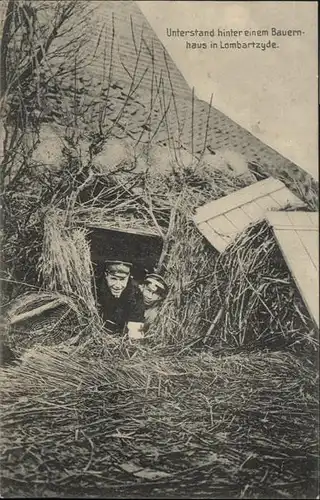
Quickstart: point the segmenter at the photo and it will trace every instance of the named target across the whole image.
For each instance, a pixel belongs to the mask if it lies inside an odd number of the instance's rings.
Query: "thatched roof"
[[[95,104],[85,118],[85,126],[89,132],[96,125],[99,107],[103,98],[108,100],[107,123],[114,123],[119,112],[125,103],[125,108],[113,131],[147,143],[152,135],[156,143],[167,143],[170,136],[174,135],[188,150],[199,153],[207,146],[211,151],[230,149],[244,155],[249,163],[258,164],[260,171],[267,176],[272,175],[285,181],[288,187],[293,187],[297,179],[302,179],[306,186],[316,184],[309,174],[258,139],[213,106],[196,98],[192,99],[192,92],[184,78],[134,1],[113,1],[101,2],[91,1],[90,5],[91,13],[85,25],[85,34],[87,40],[82,53],[86,59],[86,66],[77,71],[79,99]],[[62,97],[55,87],[47,97],[47,120],[59,120],[59,113],[69,99],[74,98],[73,76],[59,83],[64,92]],[[135,73],[135,91],[129,89]],[[150,104],[153,93],[152,111],[150,114]],[[110,72],[110,61],[112,55],[112,69]],[[83,24],[79,29],[83,30]]]

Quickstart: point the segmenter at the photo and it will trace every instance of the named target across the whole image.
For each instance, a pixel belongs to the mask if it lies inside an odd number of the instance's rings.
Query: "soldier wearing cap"
[[[143,298],[141,291],[131,278],[131,263],[120,261],[107,261],[104,273],[97,288],[97,297],[101,310],[101,314],[107,330],[114,333],[123,333],[127,330],[129,338],[139,339],[143,336],[144,317],[145,308]]]
[[[145,329],[147,329],[157,316],[159,312],[160,305],[167,295],[168,293],[168,286],[163,278],[157,274],[153,273],[147,275],[141,287],[145,308]]]

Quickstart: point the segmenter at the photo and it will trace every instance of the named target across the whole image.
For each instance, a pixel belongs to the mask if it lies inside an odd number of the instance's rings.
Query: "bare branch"
[[[170,85],[171,91],[173,98],[174,107],[177,121],[178,127],[178,133],[179,139],[182,131],[179,117],[178,109],[175,96],[175,93],[172,81],[171,76],[170,70],[165,49],[163,49],[163,54],[167,71],[167,73]]]
[[[194,151],[194,87],[192,87],[192,101],[191,106],[192,104],[191,115],[191,151],[193,157]]]
[[[166,127],[168,136],[169,150],[173,150],[176,163],[179,165],[179,159],[177,155],[175,143],[171,136],[171,132],[168,121],[167,116],[167,114],[170,108],[169,104],[166,109],[165,104],[165,92],[163,80],[162,81],[162,95],[165,112],[163,114]],[[171,94],[169,103],[171,103],[171,98],[174,96]]]
[[[116,118],[110,128],[108,129],[107,134],[110,134],[115,126],[118,125],[121,118],[126,108],[129,101],[129,100],[140,84],[145,75],[145,74],[148,69],[147,67],[146,70],[143,74],[139,81],[138,86],[135,86],[135,81],[137,73],[141,55],[142,47],[142,33],[141,35],[140,42],[138,52],[135,63],[135,65],[131,82],[130,87],[126,96],[126,98]]]
[[[130,14],[130,19],[131,33],[132,39],[134,46],[136,54],[138,54],[138,49],[136,43],[134,31],[133,22],[132,16]]]
[[[160,77],[159,84],[157,88],[157,92],[159,96],[160,106],[162,113],[162,115],[158,124],[150,140],[149,144],[151,144],[156,136],[162,124],[166,119],[166,117],[171,105],[171,97],[170,95],[169,101],[166,107],[165,108],[165,105],[163,109],[160,96],[160,89],[163,83],[162,74]]]
[[[110,59],[109,66],[108,83],[107,94],[105,100],[107,104],[108,102],[109,96],[111,83],[113,66],[113,53],[114,49],[115,33],[114,14],[112,11],[112,36],[110,50]],[[102,128],[105,117],[106,109],[106,105],[102,111],[99,124],[99,127],[101,135],[103,134]],[[106,42],[105,44],[105,50],[106,48]],[[104,65],[105,63],[105,58],[104,60]]]
[[[0,68],[0,78],[1,86],[0,93],[1,91],[1,96],[5,94],[8,85],[7,78],[7,57],[10,38],[13,23],[14,11],[15,5],[14,0],[9,0],[5,17],[3,26],[1,42]]]
[[[212,106],[213,94],[211,94],[209,107],[208,109],[206,125],[205,135],[203,147],[202,151],[200,155],[198,163],[201,161],[205,152],[205,150],[207,146],[208,130],[209,132],[210,117]]]
[[[65,5],[60,14],[55,20],[54,24],[45,41],[31,56],[26,62],[21,70],[14,73],[8,83],[6,73],[6,86],[1,88],[1,96],[3,97],[10,90],[11,92],[16,85],[17,87],[18,81],[23,82],[32,75],[33,71],[42,61],[49,50],[53,42],[57,37],[59,30],[63,25],[71,16],[77,2],[70,2]],[[29,26],[29,30],[32,27],[29,13],[25,9],[21,8],[25,16],[25,20]],[[30,39],[29,37],[29,43],[32,43]],[[5,50],[5,56],[7,53],[5,48]]]

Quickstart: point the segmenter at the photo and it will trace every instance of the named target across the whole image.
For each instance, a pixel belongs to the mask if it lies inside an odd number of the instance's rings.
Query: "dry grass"
[[[9,368],[2,375],[2,490],[5,495],[19,494],[45,497],[50,495],[117,496],[139,495],[139,497],[181,495],[228,498],[306,498],[316,492],[317,436],[316,431],[318,401],[317,384],[312,367],[288,353],[245,353],[221,357],[203,353],[178,359],[173,356],[158,356],[142,349],[128,360],[113,355],[107,360],[88,360],[74,353],[73,348],[61,350],[39,348],[28,352],[20,366]]]
[[[170,285],[170,292],[152,329],[144,341],[133,345],[125,339],[106,335],[93,314],[83,313],[82,328],[55,347],[35,346],[25,351],[19,364],[2,370],[1,396],[3,405],[2,482],[6,496],[40,497],[74,495],[114,497],[161,497],[184,496],[216,498],[307,498],[316,494],[317,482],[318,378],[314,363],[315,341],[307,335],[309,323],[288,271],[278,260],[279,253],[268,227],[264,223],[250,228],[222,255],[217,255],[205,241],[190,220],[195,207],[215,197],[210,185],[198,187],[186,172],[179,182],[171,178],[158,186],[158,192],[174,210],[171,224],[161,225],[158,216],[162,207],[155,195],[150,201],[148,184],[143,199],[134,201],[138,224],[144,220],[137,215],[148,213],[149,219],[163,231],[168,247],[162,270]],[[66,227],[57,218],[46,237],[47,256],[54,264],[47,267],[48,282],[78,298],[77,305],[84,302],[84,280],[78,288],[80,277],[91,280],[90,264],[87,259],[79,260],[79,252]],[[215,196],[237,188],[219,173]],[[69,220],[72,228],[83,207],[77,205]],[[58,235],[53,252],[48,235]],[[118,217],[126,217],[126,213],[119,210]]]
[[[317,329],[312,321],[288,269],[270,227],[265,222],[260,222],[250,227],[221,255],[212,248],[201,235],[190,220],[193,206],[189,203],[193,195],[186,192],[179,207],[170,241],[169,252],[164,264],[164,274],[170,285],[170,292],[149,335],[150,341],[154,344],[176,345],[177,350],[185,351],[190,347],[207,347],[214,350],[267,348],[272,349],[289,349],[314,358],[317,354],[319,341]],[[197,199],[194,206],[199,206]]]
[[[66,341],[73,337],[78,330],[82,331],[84,311],[78,307],[77,303],[67,296],[51,292],[38,292],[34,293],[26,293],[10,303],[6,310],[7,328],[4,337],[8,345],[17,356],[22,353],[27,349],[35,345],[48,345],[53,346]],[[56,307],[46,309],[46,306],[55,303]],[[39,310],[37,315],[32,315],[32,312]]]
[[[67,227],[66,218],[68,214],[59,212],[52,210],[47,215],[45,221],[42,256],[39,264],[44,288],[54,291],[58,291],[68,296],[76,296],[79,300],[83,301],[88,309],[92,314],[96,314],[94,296],[92,292],[92,268],[89,244],[86,237],[87,231],[81,228],[75,229],[71,229]]]
[[[217,498],[306,498],[315,496],[317,485],[317,431],[318,417],[317,372],[309,354],[299,357],[288,351],[309,343],[304,323],[295,323],[302,310],[300,302],[292,298],[293,285],[286,269],[272,268],[275,244],[264,225],[252,228],[220,257],[208,245],[190,220],[196,206],[238,187],[234,184],[224,184],[220,173],[214,193],[209,185],[200,187],[186,174],[186,180],[167,178],[167,184],[161,183],[151,201],[149,188],[143,186],[142,199],[135,201],[135,215],[144,213],[164,234],[168,252],[163,261],[162,270],[170,285],[170,292],[154,325],[146,339],[137,345],[105,334],[96,315],[83,308],[81,326],[57,346],[44,348],[32,342],[33,348],[25,351],[18,365],[2,370],[1,396],[3,405],[1,450],[2,490],[6,496],[36,496],[137,497],[141,498],[182,496]],[[83,251],[84,231],[74,232],[76,217],[69,213],[70,233],[58,217],[49,226],[45,237],[46,265],[44,272],[50,286],[75,298],[77,305],[84,304],[91,278],[91,263],[80,256]],[[286,309],[290,322],[285,324],[281,316],[272,324],[252,289],[252,283],[264,301],[277,300],[267,307],[279,306],[287,295]],[[167,225],[160,222],[161,199],[166,199],[172,211]],[[273,283],[273,295],[262,295],[269,289],[266,285],[259,288],[267,275]],[[278,341],[268,346],[270,332],[276,332]],[[73,234],[82,234],[79,241]],[[254,326],[253,333],[245,326]]]
[[[252,228],[221,256],[210,247],[191,221],[196,207],[245,186],[246,180],[232,177],[223,172],[207,170],[200,166],[181,167],[168,174],[117,174],[113,180],[101,178],[98,196],[83,201],[71,194],[72,204],[64,203],[66,210],[56,209],[47,213],[42,240],[42,256],[38,267],[47,293],[60,293],[74,302],[77,311],[74,324],[62,325],[52,333],[47,325],[27,329],[16,350],[23,353],[19,366],[2,369],[2,490],[6,496],[125,496],[152,497],[177,495],[234,498],[306,498],[316,492],[317,414],[318,405],[316,372],[310,352],[315,353],[315,340],[309,334],[309,323],[288,271],[282,265],[274,266],[277,249],[267,229],[259,226]],[[144,229],[163,234],[166,251],[161,260],[161,270],[170,285],[170,292],[145,340],[137,345],[105,334],[96,310],[92,288],[92,271],[86,231],[78,225],[103,222],[113,227]],[[305,354],[301,360],[289,350]],[[47,349],[38,344],[52,344]]]
[[[318,343],[316,332],[270,230],[266,224],[258,224],[249,228],[221,256],[206,242],[191,220],[196,207],[247,185],[243,179],[233,178],[220,171],[208,171],[199,166],[199,170],[181,167],[177,172],[158,176],[148,175],[135,176],[135,196],[130,188],[123,189],[126,184],[132,185],[126,174],[118,175],[113,181],[111,190],[114,196],[106,206],[105,201],[78,202],[72,211],[52,210],[47,214],[44,231],[42,259],[39,266],[45,287],[51,291],[58,291],[75,300],[87,321],[82,321],[83,334],[78,337],[78,344],[83,343],[83,351],[99,353],[100,347],[104,353],[104,343],[101,339],[101,323],[97,315],[93,294],[90,252],[85,230],[78,225],[102,223],[109,227],[130,228],[161,234],[165,241],[160,270],[168,281],[170,288],[169,295],[163,304],[159,315],[149,332],[145,343],[157,350],[174,349],[176,353],[184,353],[190,349],[207,347],[217,352],[221,350],[267,348],[271,349],[290,348],[296,352],[308,350],[308,355],[315,355]],[[117,188],[122,197],[116,198]]]
[[[221,315],[216,327],[222,340],[228,344],[240,347],[269,348],[287,348],[297,351],[304,350],[310,354],[315,354],[318,346],[317,330],[298,291],[291,274],[287,266],[271,229],[266,222],[261,222],[250,227],[240,235],[236,241],[219,257],[212,277],[220,306]]]

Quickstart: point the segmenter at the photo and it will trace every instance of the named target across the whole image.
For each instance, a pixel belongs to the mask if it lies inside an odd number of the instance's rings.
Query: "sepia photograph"
[[[0,156],[1,167],[0,258],[0,498],[98,498],[319,499],[319,224],[318,137],[318,6],[316,1],[76,0],[2,0],[0,4]]]

